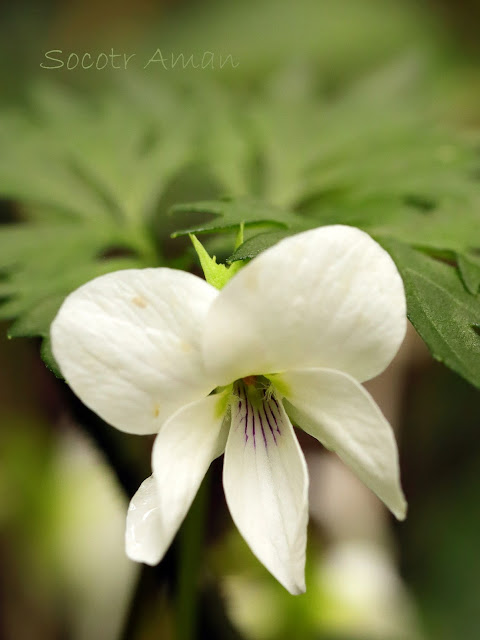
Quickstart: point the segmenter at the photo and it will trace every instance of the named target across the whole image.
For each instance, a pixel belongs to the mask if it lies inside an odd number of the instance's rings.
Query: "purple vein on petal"
[[[275,424],[276,430],[281,436],[281,432],[280,430],[278,420],[280,419],[280,415],[277,420],[277,418],[270,403],[266,403],[266,408],[268,408],[270,414]],[[278,404],[279,403],[275,402],[277,407],[278,409]]]
[[[258,414],[260,422],[261,429],[265,447],[266,449],[268,448],[266,436],[261,413],[259,410]]]
[[[270,406],[264,402],[263,405],[263,412],[267,421],[270,431],[273,437],[275,444],[277,444],[277,439],[275,433],[275,431],[271,423],[266,409]],[[277,428],[278,430],[278,426],[277,424]]]

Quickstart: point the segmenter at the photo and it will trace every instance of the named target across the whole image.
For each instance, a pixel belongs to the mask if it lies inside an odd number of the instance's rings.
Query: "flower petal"
[[[161,538],[161,519],[156,482],[153,475],[143,482],[131,500],[127,514],[126,533],[126,552],[128,557],[135,561],[153,565],[157,564],[161,559],[165,551]]]
[[[345,371],[359,380],[366,380],[381,372],[393,358],[403,339],[406,328],[406,307],[403,283],[391,258],[370,236],[356,228],[337,225],[311,230],[283,240],[257,257],[232,278],[212,305],[208,314],[204,344],[205,361],[220,385],[253,374],[263,374],[308,367],[325,367]]]
[[[161,423],[180,407],[208,394],[216,385],[206,376],[200,346],[206,314],[218,292],[204,281],[192,274],[164,268],[113,272],[88,282],[67,297],[53,323],[51,330],[53,353],[67,382],[86,405],[115,427],[128,432],[142,434],[158,432]]]
[[[149,564],[157,564],[164,555],[187,512],[196,494],[204,476],[212,460],[223,452],[229,424],[224,419],[224,399],[218,395],[213,395],[182,408],[164,424],[155,441],[152,454],[153,475],[144,482],[132,499],[127,517],[126,547],[129,558]]]
[[[287,590],[294,594],[305,591],[304,573],[306,537],[306,528],[308,517],[308,475],[304,457],[283,406],[275,397],[265,399],[256,406],[247,400],[247,391],[242,382],[238,387],[238,402],[232,405],[232,422],[225,453],[223,480],[226,498],[234,522],[256,556]]]
[[[398,454],[395,438],[391,427],[370,395],[355,379],[339,371],[323,369],[294,371],[271,377],[272,383],[280,388],[287,402],[285,406],[292,419],[303,429],[337,454],[355,473],[386,505],[398,519],[405,519],[407,506],[400,484]]]

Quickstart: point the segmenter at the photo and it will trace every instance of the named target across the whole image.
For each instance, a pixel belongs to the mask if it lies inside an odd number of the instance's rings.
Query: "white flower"
[[[329,226],[287,238],[258,256],[235,275],[220,292],[193,274],[166,268],[120,271],[96,278],[67,297],[51,328],[53,352],[68,383],[85,404],[118,429],[137,434],[157,433],[152,455],[153,473],[133,497],[127,517],[126,551],[132,559],[154,565],[160,561],[185,516],[212,460],[225,451],[223,481],[226,498],[234,522],[258,559],[292,594],[304,591],[308,474],[290,419],[334,452],[380,497],[397,518],[405,518],[406,504],[400,485],[397,449],[391,427],[360,383],[380,373],[392,360],[404,337],[406,326],[405,296],[402,281],[389,255],[363,231],[345,226]]]

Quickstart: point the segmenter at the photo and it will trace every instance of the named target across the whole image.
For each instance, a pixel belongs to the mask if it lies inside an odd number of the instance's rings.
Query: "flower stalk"
[[[210,474],[207,473],[188,514],[179,532],[178,578],[176,600],[176,626],[177,640],[194,640],[197,636],[199,609],[198,605],[199,601],[198,597],[200,588],[199,581],[203,559],[202,554],[204,548],[205,535],[209,498]]]

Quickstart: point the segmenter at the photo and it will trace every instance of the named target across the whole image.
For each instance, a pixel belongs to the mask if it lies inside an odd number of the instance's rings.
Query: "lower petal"
[[[299,426],[337,454],[354,472],[386,505],[399,520],[404,519],[406,515],[407,505],[401,488],[397,447],[392,428],[369,393],[353,378],[342,372],[326,369],[309,369],[292,371],[271,377],[273,384],[278,386],[287,401],[286,406],[288,413]]]
[[[304,571],[305,563],[306,531],[308,516],[308,475],[305,460],[289,420],[280,401],[274,396],[256,397],[256,401],[252,403],[247,386],[241,383],[235,387],[239,398],[232,405],[232,420],[225,453],[223,480],[226,498],[234,522],[256,556],[287,590],[294,594],[305,591]]]
[[[158,563],[166,551],[192,503],[204,476],[213,459],[223,452],[228,424],[224,424],[224,410],[225,402],[221,395],[212,395],[179,410],[165,423],[155,440],[152,455],[153,475],[144,482],[132,499],[127,516],[126,547],[128,555],[134,560],[152,564]]]

